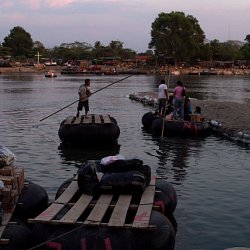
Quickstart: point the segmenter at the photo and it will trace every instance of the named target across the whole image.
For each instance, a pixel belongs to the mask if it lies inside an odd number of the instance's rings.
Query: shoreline
[[[250,69],[228,68],[215,68],[211,69],[205,68],[200,68],[188,67],[184,68],[172,67],[163,67],[147,69],[141,68],[127,69],[129,68],[123,67],[124,68],[117,67],[117,73],[124,74],[124,73],[131,74],[138,74],[136,73],[144,74],[163,75],[167,75],[170,70],[171,75],[179,76],[180,75],[250,75]],[[41,65],[41,67],[29,66],[23,67],[25,66],[5,67],[0,67],[0,73],[37,73],[46,72],[52,70],[60,72],[65,67],[61,66],[45,66]],[[103,66],[103,71],[108,71],[111,67]]]
[[[246,115],[249,111],[250,107],[250,103],[245,104],[230,102],[223,102],[203,100],[191,99],[191,103],[193,108],[196,106],[200,106],[204,115],[209,122],[211,128],[213,132],[230,140],[237,142],[242,143],[249,147],[250,147],[250,117]],[[130,94],[129,99],[142,103],[143,105],[150,106],[154,109],[157,109],[158,101],[157,94],[152,92],[141,92],[137,93]]]

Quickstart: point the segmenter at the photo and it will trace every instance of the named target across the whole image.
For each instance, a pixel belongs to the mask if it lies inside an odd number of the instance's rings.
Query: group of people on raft
[[[201,116],[201,120],[204,120],[201,113],[201,107],[197,105],[193,113],[190,99],[189,98],[186,93],[186,90],[183,84],[180,80],[177,81],[174,90],[173,95],[169,95],[168,92],[168,88],[164,79],[163,80],[162,79],[158,88],[158,110],[156,111],[159,116],[159,117],[164,118],[164,116],[166,120],[181,120],[190,121],[191,119],[191,114],[196,114]]]

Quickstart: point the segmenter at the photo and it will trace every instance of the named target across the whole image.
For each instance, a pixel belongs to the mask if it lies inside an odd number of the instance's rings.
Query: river
[[[60,75],[56,78],[45,78],[43,74],[16,74],[0,74],[0,144],[9,148],[16,156],[16,165],[22,165],[25,170],[25,178],[43,186],[47,191],[52,201],[57,189],[63,181],[73,176],[84,160],[93,159],[100,159],[108,155],[121,154],[127,158],[138,158],[151,167],[153,174],[167,179],[174,187],[178,196],[178,203],[174,214],[178,224],[175,250],[189,250],[193,249],[206,250],[218,250],[236,246],[250,246],[250,215],[249,211],[250,203],[249,185],[250,169],[250,153],[249,149],[212,135],[202,139],[190,139],[172,138],[156,139],[142,129],[141,119],[143,115],[152,109],[127,98],[130,93],[145,91],[157,91],[158,83],[162,77],[139,75],[131,77],[97,93],[90,98],[90,112],[98,114],[109,114],[117,120],[121,133],[117,145],[104,148],[100,147],[85,149],[61,147],[58,131],[61,121],[67,117],[76,114],[77,103],[40,122],[41,119],[78,99],[77,89],[84,80],[83,76],[67,76]],[[249,101],[250,83],[250,76],[180,76],[189,90],[190,96],[201,99],[233,101],[243,103]],[[93,91],[100,89],[126,76],[118,75],[116,76],[90,76]],[[170,77],[170,89],[174,84],[176,78]]]

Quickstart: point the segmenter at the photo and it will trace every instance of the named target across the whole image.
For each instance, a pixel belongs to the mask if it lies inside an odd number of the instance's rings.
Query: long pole
[[[48,118],[61,111],[74,104],[80,100],[77,100],[73,102],[64,107],[49,115],[41,119],[40,121],[42,121]],[[96,91],[91,94],[92,95],[98,92],[111,86],[111,85],[115,85],[114,84],[122,81],[132,76],[133,75],[130,75],[126,77],[112,83]]]
[[[161,139],[163,137],[164,131],[165,119],[166,109],[168,100],[168,96],[166,99],[166,103],[164,112],[163,116],[162,120],[163,118],[162,124]],[[168,70],[168,82],[167,80],[168,91],[169,93],[169,88],[170,74],[170,70]]]

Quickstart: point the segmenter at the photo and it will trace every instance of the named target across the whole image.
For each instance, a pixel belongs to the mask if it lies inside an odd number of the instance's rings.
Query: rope
[[[85,226],[84,224],[67,232],[57,236],[44,242],[37,245],[31,248],[27,249],[28,250],[33,250],[46,244],[57,239],[69,234],[79,229],[80,229]]]

